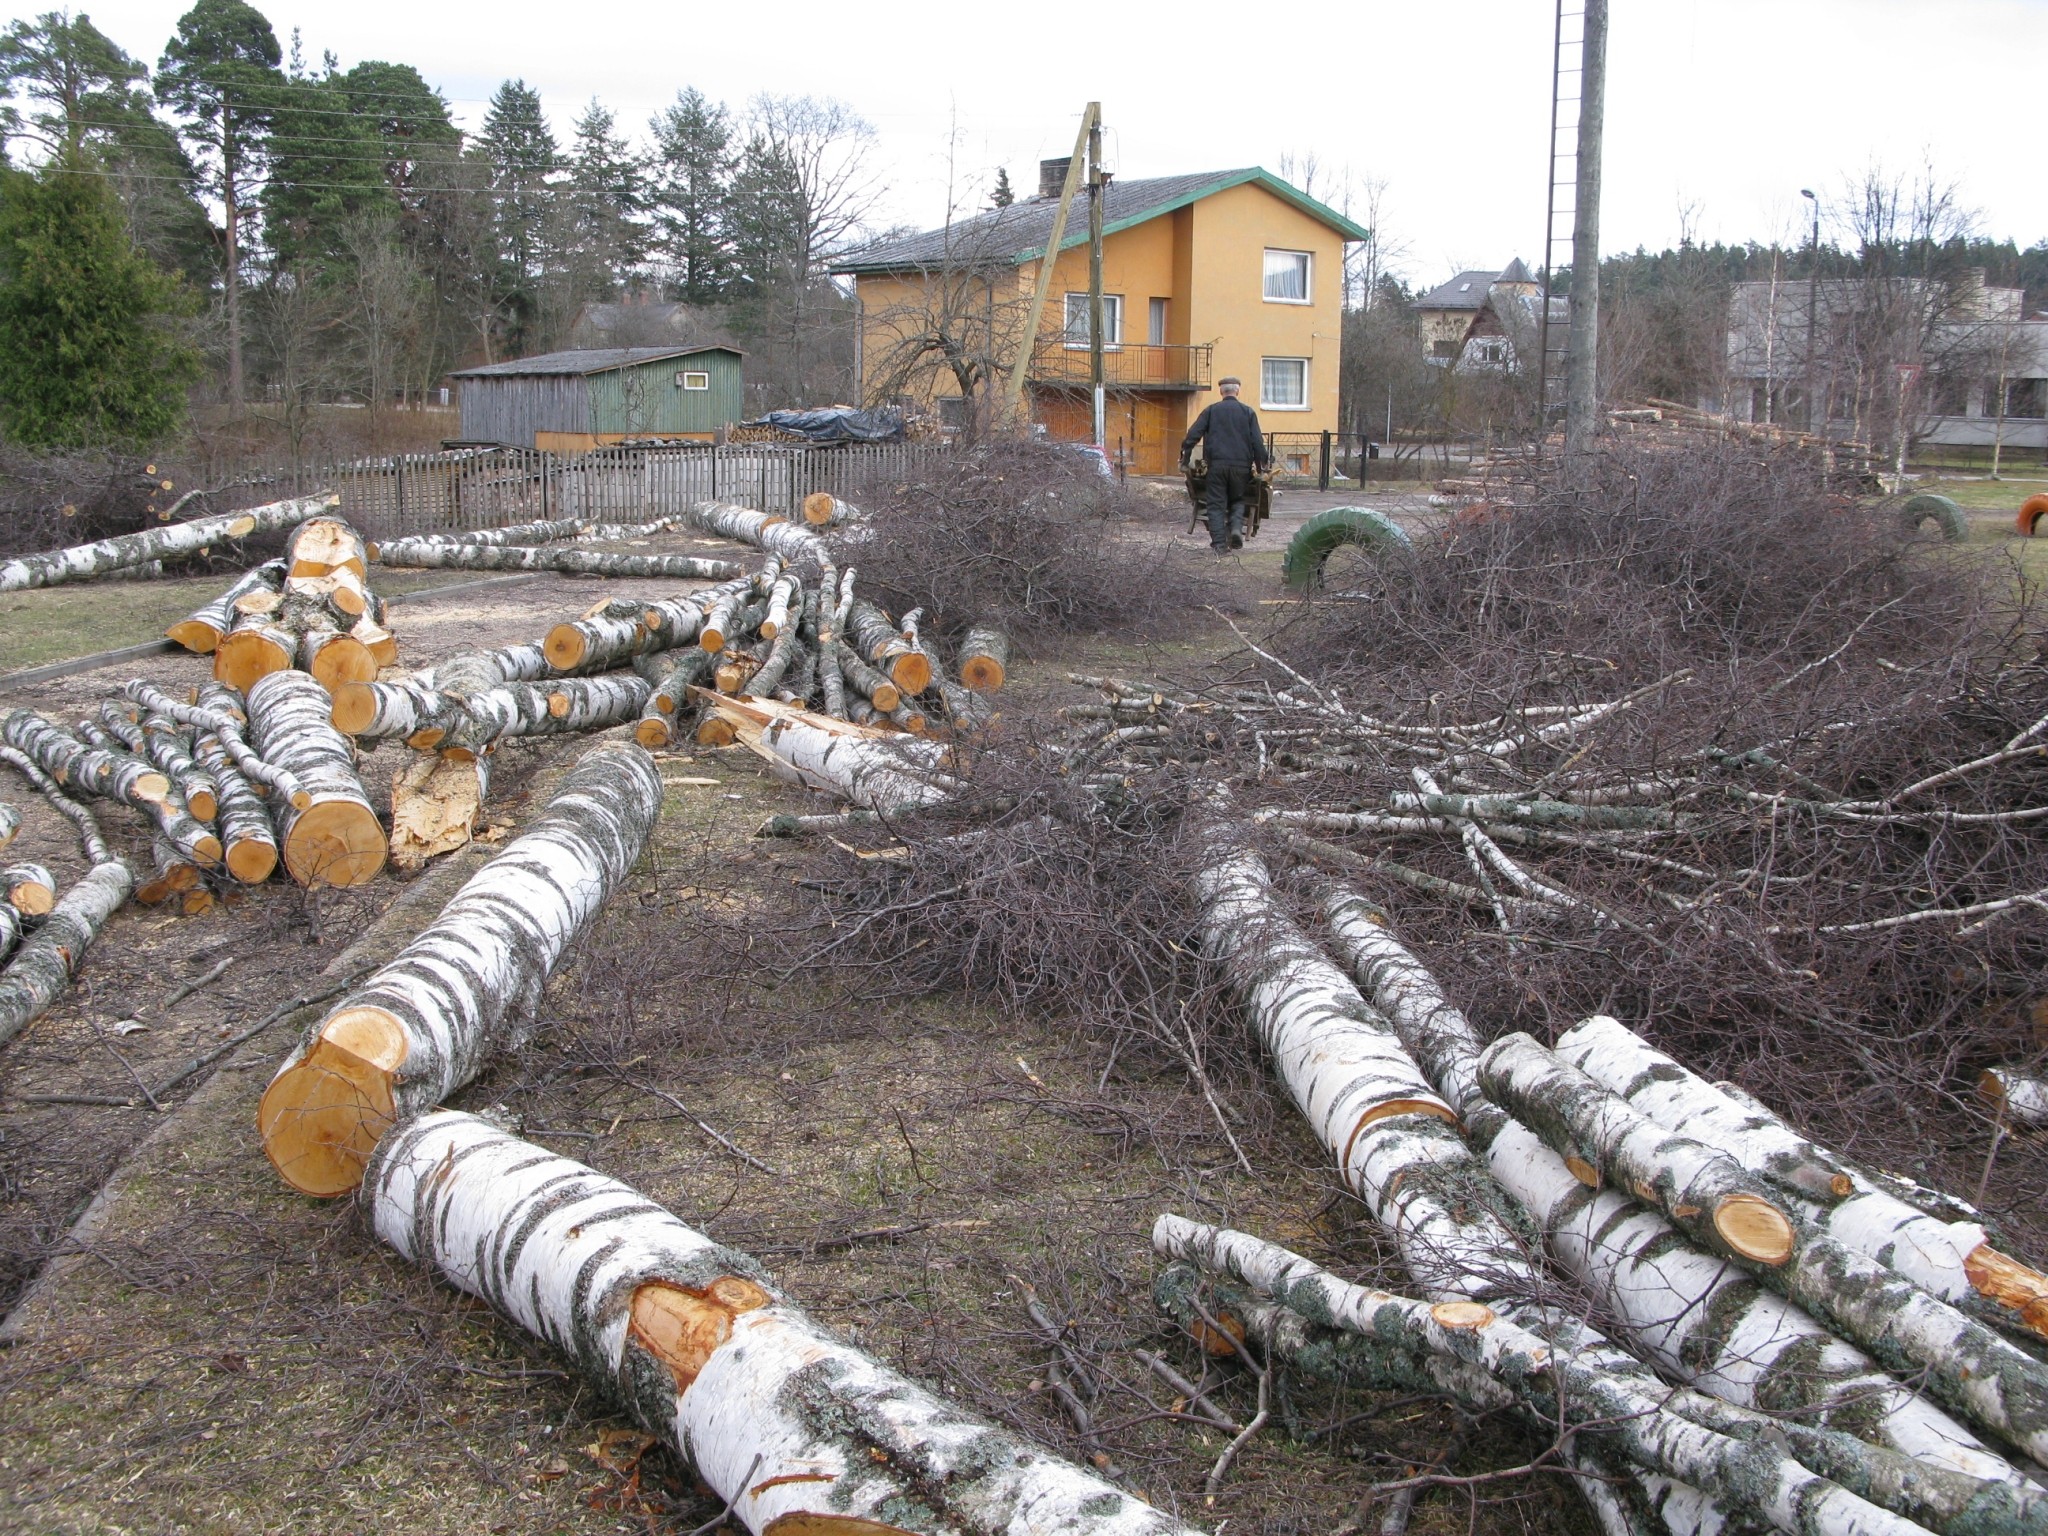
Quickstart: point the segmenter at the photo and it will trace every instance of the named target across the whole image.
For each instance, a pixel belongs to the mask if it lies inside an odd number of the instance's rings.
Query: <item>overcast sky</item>
[[[940,223],[952,184],[960,206],[978,206],[998,164],[1028,194],[1039,158],[1067,154],[1084,102],[1102,101],[1111,169],[1133,177],[1316,157],[1319,192],[1340,203],[1343,179],[1385,181],[1381,223],[1411,279],[1433,282],[1455,270],[1542,257],[1553,13],[1550,0],[1144,6],[1130,12],[894,0],[879,6],[625,0],[597,7],[548,1],[256,0],[286,44],[297,26],[310,60],[332,49],[344,68],[367,57],[414,64],[472,128],[501,79],[520,76],[541,92],[560,135],[593,94],[636,129],[682,85],[737,104],[758,91],[839,95],[876,126],[877,225]],[[1612,0],[1603,244],[1609,250],[1674,243],[1686,220],[1701,238],[1804,239],[1803,185],[1838,201],[1849,181],[1874,163],[1903,172],[1931,162],[1981,215],[1984,232],[2026,245],[2048,238],[2047,136],[2035,111],[2048,58],[2048,0]],[[101,30],[152,64],[188,0],[79,0]]]

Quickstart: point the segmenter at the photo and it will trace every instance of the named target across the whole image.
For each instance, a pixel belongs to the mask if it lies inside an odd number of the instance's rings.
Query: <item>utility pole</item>
[[[1104,304],[1102,271],[1105,181],[1101,165],[1102,136],[1099,108],[1092,110],[1088,142],[1089,240],[1090,374],[1092,394],[1093,443],[1106,451],[1106,426],[1104,364]]]
[[[1003,418],[1011,428],[1023,429],[1022,397],[1069,212],[1077,192],[1082,171],[1082,157],[1093,135],[1099,134],[1100,103],[1090,102],[1086,106],[1046,245],[1039,258],[1038,275],[1019,345],[1005,386]]]
[[[1607,0],[1585,0],[1577,152],[1577,189],[1574,220],[1570,326],[1566,370],[1566,453],[1590,451],[1598,423],[1597,369],[1599,285],[1599,218],[1604,100],[1604,79],[1608,10]]]

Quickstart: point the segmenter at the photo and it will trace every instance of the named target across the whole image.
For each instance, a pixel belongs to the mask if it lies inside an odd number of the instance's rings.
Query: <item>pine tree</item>
[[[1006,208],[1014,203],[1015,196],[1008,177],[1006,168],[999,166],[994,188],[991,195],[991,206],[996,209]]]
[[[341,252],[341,227],[350,220],[395,212],[395,202],[383,167],[383,148],[375,120],[358,112],[339,73],[312,75],[296,69],[278,88],[268,148],[268,174],[261,197],[267,243],[281,265],[317,269],[335,261]]]
[[[675,271],[674,296],[691,304],[711,303],[725,296],[731,276],[731,257],[726,228],[726,201],[734,165],[731,122],[726,109],[693,88],[680,92],[675,103],[654,117],[650,125],[655,144],[651,199],[658,247]]]
[[[181,19],[159,62],[155,86],[158,100],[187,122],[186,134],[197,150],[212,191],[222,199],[225,217],[224,279],[229,353],[228,392],[238,406],[243,398],[242,333],[240,306],[243,205],[259,174],[281,74],[282,51],[267,19],[243,0],[200,0]]]
[[[493,221],[501,300],[513,319],[516,344],[530,340],[539,312],[547,249],[548,221],[554,190],[550,183],[559,161],[558,146],[546,122],[539,94],[522,80],[505,81],[493,95],[482,133],[476,137],[470,153],[487,167],[495,208]]]
[[[117,202],[100,177],[57,165],[41,177],[0,169],[0,434],[31,447],[145,445],[174,431],[184,415],[186,386],[199,372],[197,353],[166,324],[192,308],[183,287],[131,247]]]
[[[594,98],[575,125],[575,138],[569,166],[569,195],[578,282],[586,291],[576,294],[577,299],[610,297],[628,273],[644,259],[646,234],[642,219],[647,206],[644,163],[617,132],[615,115]]]

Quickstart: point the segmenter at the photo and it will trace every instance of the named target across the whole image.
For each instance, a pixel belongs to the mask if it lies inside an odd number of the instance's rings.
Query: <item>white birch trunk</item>
[[[896,708],[902,701],[902,692],[891,679],[862,661],[851,646],[843,645],[836,649],[835,656],[842,678],[859,697],[866,699],[878,713],[886,713]]]
[[[1463,1118],[1484,1099],[1478,1084],[1478,1063],[1483,1044],[1467,1018],[1445,995],[1431,972],[1393,936],[1384,912],[1364,898],[1341,887],[1332,887],[1322,908],[1344,963],[1366,994],[1384,1014],[1451,1107]]]
[[[146,814],[170,794],[170,781],[146,761],[129,753],[91,746],[60,726],[31,711],[19,708],[0,716],[0,739],[35,762],[50,778],[66,789],[123,801]]]
[[[619,614],[596,614],[552,627],[542,645],[547,660],[556,670],[597,669],[619,665],[641,654],[673,648],[695,639],[707,607],[721,594],[744,588],[745,577],[707,590],[658,602],[623,604]]]
[[[236,768],[217,734],[204,730],[194,739],[198,757],[214,780],[219,795],[216,825],[223,847],[223,861],[230,875],[240,883],[255,884],[266,880],[276,868],[279,855],[274,829],[268,812],[253,786]]]
[[[554,966],[636,862],[658,814],[663,789],[652,759],[635,744],[615,743],[594,748],[577,763],[543,813],[462,888],[436,919],[393,960],[342,1000],[289,1057],[262,1098],[258,1122],[267,1155],[287,1182],[309,1195],[332,1196],[355,1187],[370,1151],[394,1121],[430,1108],[472,1077],[493,1052],[520,1039]]]
[[[11,745],[0,744],[0,761],[14,767],[59,812],[72,822],[78,831],[88,862],[96,866],[114,862],[116,857],[102,838],[96,819],[87,807],[65,794],[61,786],[30,757]]]
[[[2048,1126],[2048,1079],[2011,1067],[1991,1067],[1981,1073],[1978,1084],[1978,1093],[2007,1124],[2023,1130],[2037,1130]]]
[[[323,492],[238,512],[197,519],[47,553],[0,561],[0,593],[89,579],[110,571],[195,553],[220,542],[292,526],[318,508],[335,504],[334,493]]]
[[[167,637],[194,653],[210,654],[234,624],[237,600],[249,593],[259,591],[278,592],[282,587],[286,568],[284,560],[267,561],[244,573],[219,596],[171,626],[166,632]]]
[[[183,727],[164,716],[146,715],[138,722],[129,722],[112,700],[102,705],[102,714],[111,729],[124,724],[133,732],[132,745],[170,781],[174,792],[198,820],[211,823],[218,814],[219,786],[211,770],[197,761]]]
[[[1866,1347],[1885,1365],[1923,1376],[1933,1393],[1979,1426],[2042,1459],[2048,1459],[2048,1366],[1865,1255],[1856,1253],[1787,1215],[1764,1183],[1712,1148],[1656,1125],[1615,1095],[1523,1033],[1496,1040],[1481,1059],[1482,1084],[1493,1098],[1543,1138],[1584,1183],[1611,1182],[1664,1215],[1709,1250],[1728,1253],[1838,1333]]]
[[[781,559],[786,566],[794,567],[807,559],[824,567],[832,563],[821,539],[806,524],[725,503],[699,503],[686,515],[689,523],[709,533],[752,545]]]
[[[436,749],[451,756],[474,756],[494,749],[498,743],[511,737],[579,733],[637,720],[652,691],[645,680],[631,673],[536,683],[507,684],[467,699]]]
[[[879,671],[884,672],[903,694],[913,696],[924,691],[931,684],[932,666],[919,649],[904,638],[888,615],[873,603],[856,600],[849,614],[848,629],[849,637],[865,661]]]
[[[266,762],[248,745],[242,732],[246,724],[245,701],[239,693],[213,682],[200,688],[198,705],[186,704],[139,680],[131,680],[124,688],[124,695],[149,710],[195,729],[213,734],[235,769],[252,784],[301,808],[311,803],[309,794],[288,771]]]
[[[0,976],[0,1045],[5,1045],[63,994],[108,918],[129,898],[134,882],[128,865],[118,859],[96,865],[70,889],[19,947]]]
[[[1245,1234],[1165,1215],[1153,1227],[1155,1252],[1237,1280],[1312,1324],[1372,1341],[1364,1353],[1382,1358],[1388,1375],[1376,1384],[1390,1390],[1427,1388],[1424,1360],[1455,1361],[1471,1367],[1496,1389],[1471,1404],[1481,1410],[1508,1403],[1527,1410],[1549,1432],[1584,1423],[1636,1467],[1682,1480],[1711,1495],[1723,1508],[1800,1536],[1885,1530],[1903,1536],[1933,1519],[1933,1529],[1975,1530],[1988,1521],[1986,1504],[1999,1508],[2013,1530],[2048,1517],[2048,1499],[2024,1499],[2011,1489],[1894,1462],[1880,1469],[1880,1503],[1808,1469],[1797,1454],[1822,1448],[1814,1433],[1787,1435],[1773,1419],[1700,1402],[1698,1394],[1674,1391],[1647,1374],[1617,1376],[1477,1302],[1429,1304],[1346,1282],[1297,1255]],[[1835,1460],[1871,1450],[1840,1436],[1827,1447]],[[1704,1426],[1684,1416],[1680,1401],[1723,1421],[1727,1429]]]
[[[1183,1536],[1184,1526],[1100,1479],[979,1421],[833,1336],[788,1302],[753,1260],[715,1244],[630,1188],[464,1114],[442,1111],[413,1122],[388,1137],[369,1169],[362,1198],[380,1238],[563,1352],[585,1377],[685,1458],[749,1531],[791,1536],[844,1536],[952,1532],[973,1536]]]
[[[11,905],[0,904],[0,963],[4,963],[18,944],[24,930],[23,920],[19,912]]]
[[[617,553],[578,548],[521,546],[425,545],[411,540],[380,546],[379,563],[385,567],[498,571],[541,571],[635,579],[729,579],[741,572],[733,562],[696,556]]]
[[[1006,678],[1010,643],[1002,631],[989,624],[977,624],[968,630],[959,647],[958,668],[963,685],[976,693],[990,693],[1000,690]]]
[[[806,522],[815,528],[827,528],[847,522],[860,520],[864,515],[859,508],[824,491],[816,491],[804,497],[801,509]]]
[[[1930,1294],[2048,1335],[2048,1278],[1990,1247],[1978,1223],[1941,1221],[1870,1183],[1850,1168],[1851,1194],[1834,1203],[1808,1198],[1800,1212],[1814,1229],[1894,1270]],[[1797,1193],[1799,1182],[1782,1171],[1833,1167],[1826,1153],[1771,1115],[1729,1097],[1612,1019],[1593,1017],[1559,1038],[1557,1053],[1659,1125],[1683,1126],[1688,1133],[1721,1149],[1743,1165]]]
[[[448,531],[409,536],[399,540],[387,541],[392,545],[411,545],[443,547],[477,546],[530,545],[575,537],[585,525],[582,519],[573,518],[532,522],[492,529]],[[373,561],[383,563],[384,542],[371,542],[367,549]]]
[[[331,723],[331,697],[313,678],[297,671],[282,671],[261,678],[246,696],[252,743],[257,754],[287,774],[308,796],[305,806],[289,803],[277,807],[273,815],[287,873],[301,885],[351,886],[368,882],[383,868],[387,851],[385,832],[355,771],[353,748]]]
[[[693,648],[666,651],[635,658],[635,672],[650,684],[650,691],[635,730],[635,739],[650,750],[660,750],[672,744],[688,690],[711,670],[714,658],[700,649]]]
[[[906,739],[896,733],[859,727],[758,697],[744,701],[705,696],[708,715],[729,722],[738,740],[752,749],[785,778],[881,813],[902,812],[936,804],[948,797],[946,787],[933,779],[949,761],[947,749],[939,743]]]
[[[10,804],[0,800],[0,850],[4,850],[13,841],[19,830],[20,824],[19,812]]]

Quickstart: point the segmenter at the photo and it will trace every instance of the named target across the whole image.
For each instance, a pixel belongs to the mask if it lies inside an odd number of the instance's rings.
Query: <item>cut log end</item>
[[[703,650],[714,655],[724,651],[727,636],[722,630],[712,626],[706,626],[700,629],[698,636],[698,643]]]
[[[1715,1231],[1731,1250],[1743,1258],[1774,1267],[1788,1262],[1795,1248],[1795,1234],[1791,1222],[1775,1205],[1755,1195],[1736,1194],[1725,1198],[1715,1208],[1712,1219]]]
[[[714,715],[709,715],[699,724],[696,734],[696,740],[699,745],[718,747],[730,745],[737,737],[736,727],[730,722]]]
[[[580,665],[589,647],[589,641],[575,623],[562,623],[551,628],[543,642],[543,653],[550,664],[558,669],[568,669]]]
[[[969,689],[976,692],[990,693],[1000,690],[1004,684],[1006,673],[1002,663],[989,656],[967,656],[960,662],[961,681]]]
[[[353,736],[368,728],[375,717],[377,706],[375,692],[365,681],[345,682],[332,689],[331,723],[344,734]]]
[[[212,654],[221,641],[221,631],[213,625],[188,618],[171,625],[166,632],[167,638],[189,651],[198,654]]]
[[[159,772],[149,772],[139,776],[133,781],[132,792],[136,798],[155,805],[167,799],[171,790],[170,780]]]
[[[205,868],[217,868],[221,865],[223,857],[223,845],[218,837],[209,832],[203,834],[192,841],[190,850],[195,860]]]
[[[226,536],[232,538],[243,538],[256,529],[256,518],[244,515],[235,518],[227,527]]]
[[[889,669],[890,679],[905,696],[914,696],[923,692],[932,684],[932,670],[929,660],[921,653],[913,652],[892,658]]]
[[[836,498],[829,492],[817,491],[807,494],[802,503],[802,512],[806,523],[816,527],[827,526],[833,521],[837,504]]]
[[[369,807],[353,799],[339,798],[307,805],[291,825],[282,853],[288,871],[299,884],[344,887],[367,883],[382,869],[387,853],[386,837],[376,815]]]
[[[233,631],[222,639],[214,652],[213,676],[217,681],[244,692],[263,676],[290,668],[293,660],[293,648],[284,642],[297,638],[282,632],[253,627]]]
[[[264,882],[274,872],[278,861],[277,850],[269,844],[251,839],[240,839],[228,845],[225,854],[226,867],[233,878],[242,883],[253,884]]]
[[[1585,1187],[1598,1189],[1603,1181],[1598,1169],[1584,1158],[1576,1154],[1568,1154],[1563,1158],[1566,1166],[1576,1180]]]
[[[24,916],[39,917],[46,916],[55,906],[55,894],[50,888],[35,883],[24,883],[14,887],[8,894],[9,903]]]
[[[558,692],[549,695],[547,703],[549,715],[555,719],[563,719],[568,716],[571,706],[571,699],[567,694]]]
[[[312,653],[308,670],[331,694],[343,686],[374,681],[379,670],[377,660],[367,645],[352,636],[344,635],[325,642]]]
[[[630,1306],[630,1331],[634,1341],[662,1362],[671,1373],[679,1393],[688,1390],[712,1353],[730,1338],[734,1316],[769,1305],[770,1295],[752,1282],[736,1276],[724,1276],[700,1292],[664,1282],[650,1282],[635,1289]]]
[[[876,686],[871,698],[874,709],[881,714],[887,714],[898,708],[902,701],[901,691],[892,683],[884,683]]]
[[[763,1536],[915,1536],[908,1528],[860,1517],[810,1511],[792,1511],[774,1518],[763,1529]]]
[[[1967,1255],[1964,1265],[1966,1277],[1979,1294],[2013,1312],[2021,1323],[2036,1334],[2048,1338],[2048,1277],[1984,1243]]]
[[[345,1194],[358,1187],[369,1155],[395,1118],[394,1075],[408,1053],[405,1032],[397,1020],[380,1008],[350,1008],[327,1021],[310,1049],[272,1082],[259,1103],[259,1130],[266,1154],[283,1179],[302,1193],[323,1199]]]
[[[660,750],[669,746],[673,738],[673,732],[668,716],[643,716],[634,726],[634,735],[639,744],[651,750]]]
[[[1491,1324],[1496,1315],[1491,1308],[1481,1303],[1469,1301],[1454,1301],[1435,1304],[1430,1310],[1432,1318],[1444,1329],[1456,1331],[1469,1331],[1481,1329]]]
[[[210,822],[216,819],[218,812],[218,800],[212,791],[204,789],[194,789],[187,797],[187,806],[193,816],[202,821]]]

